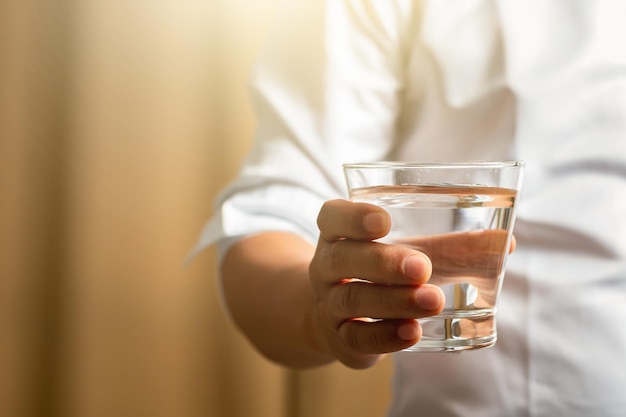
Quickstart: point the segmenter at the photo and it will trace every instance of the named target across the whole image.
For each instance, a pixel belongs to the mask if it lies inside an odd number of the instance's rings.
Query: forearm
[[[333,361],[333,357],[326,353],[316,334],[315,318],[313,312],[314,300],[309,278],[309,265],[314,253],[314,248],[301,238],[293,234],[284,232],[268,232],[243,239],[235,244],[225,255],[221,271],[225,298],[232,317],[239,328],[259,351],[271,360],[286,366],[300,368],[322,365]]]

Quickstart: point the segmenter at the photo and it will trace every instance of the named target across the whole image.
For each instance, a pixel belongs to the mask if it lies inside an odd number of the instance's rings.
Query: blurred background
[[[278,5],[279,0],[54,0],[7,0],[0,3],[0,417],[198,416],[233,417],[383,416],[389,400],[390,360],[368,371],[352,371],[337,365],[309,371],[290,372],[266,361],[248,346],[219,308],[215,287],[215,250],[204,251],[185,269],[182,264],[211,213],[214,196],[235,174],[249,146],[256,121],[245,90],[249,71]]]

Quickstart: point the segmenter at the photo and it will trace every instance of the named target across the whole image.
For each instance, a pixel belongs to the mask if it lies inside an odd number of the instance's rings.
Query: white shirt
[[[347,196],[341,163],[378,160],[440,161],[517,159],[526,161],[526,174],[516,224],[517,250],[509,259],[498,314],[499,340],[494,348],[456,354],[395,353],[394,399],[388,416],[444,416],[626,417],[626,140],[626,2],[619,0],[437,0],[423,3],[413,0],[313,0],[287,3],[255,71],[252,86],[260,123],[254,146],[237,179],[218,197],[218,213],[205,229],[198,249],[218,240],[222,251],[240,236],[265,230],[286,230],[301,234],[314,244],[318,238],[315,218],[324,200]]]

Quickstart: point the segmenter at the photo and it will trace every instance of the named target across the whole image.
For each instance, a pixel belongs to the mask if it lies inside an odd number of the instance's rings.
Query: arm
[[[237,325],[260,351],[274,361],[294,367],[316,366],[337,359],[353,367],[365,367],[375,362],[379,354],[406,347],[416,341],[415,311],[405,312],[399,322],[366,323],[351,319],[381,312],[359,309],[361,293],[373,298],[372,290],[385,287],[346,282],[344,278],[357,276],[376,281],[358,267],[366,265],[358,258],[380,250],[381,246],[370,241],[387,232],[364,232],[362,227],[344,228],[352,216],[364,215],[363,211],[352,212],[355,206],[332,203],[325,205],[320,214],[322,236],[316,248],[295,236],[308,234],[310,242],[316,239],[315,218],[322,201],[346,194],[341,165],[345,160],[379,160],[388,155],[395,142],[395,131],[403,83],[404,44],[413,23],[413,2],[391,2],[387,7],[378,2],[327,1],[288,3],[275,26],[278,32],[268,37],[268,45],[260,55],[252,82],[254,103],[259,117],[258,135],[251,153],[236,182],[223,193],[219,202],[225,214],[212,236],[248,236],[231,247],[223,259],[222,275],[225,300]],[[376,332],[391,331],[403,321],[407,324],[404,342],[388,343],[389,337]],[[386,269],[395,268],[392,280],[398,280],[398,261],[379,259],[380,275],[393,274]],[[341,255],[354,254],[343,263]]]
[[[221,269],[225,299],[234,321],[255,347],[268,358],[276,362],[292,367],[307,367],[326,364],[333,361],[333,357],[324,351],[314,337],[313,310],[313,295],[309,280],[308,268],[314,252],[314,247],[297,235],[287,232],[266,232],[239,240],[225,255]]]
[[[405,348],[417,342],[421,334],[419,324],[413,319],[439,313],[444,306],[443,295],[439,289],[425,283],[430,276],[431,264],[427,257],[420,252],[401,246],[390,246],[371,241],[387,234],[390,226],[388,214],[378,207],[337,200],[325,203],[318,218],[321,236],[316,249],[294,234],[280,232],[266,232],[240,240],[226,253],[222,266],[222,275],[225,297],[234,321],[257,349],[273,361],[292,367],[307,367],[325,364],[337,359],[346,365],[355,368],[369,367],[376,363],[383,354]],[[361,317],[378,317],[384,319],[372,322]],[[355,281],[351,277],[359,277],[369,282]]]

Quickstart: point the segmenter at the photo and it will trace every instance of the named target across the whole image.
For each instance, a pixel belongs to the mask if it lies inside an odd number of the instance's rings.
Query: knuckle
[[[371,323],[367,323],[356,320],[345,323],[344,340],[349,349],[360,354],[371,354],[380,353],[384,352],[385,340],[384,334],[379,331],[380,329]]]
[[[368,334],[368,346],[370,347],[369,351],[377,352],[383,350],[382,347],[383,345],[384,347],[384,343],[382,335],[379,331],[370,331]],[[375,330],[377,329],[372,329]]]
[[[376,255],[371,258],[374,263],[377,270],[383,273],[391,273],[402,274],[402,262],[404,258],[404,253],[396,246],[384,244],[380,244],[378,248]]]
[[[321,281],[325,281],[330,277],[334,277],[338,275],[338,271],[345,269],[344,265],[346,261],[346,254],[341,248],[340,242],[325,242],[321,240],[318,244],[314,255],[309,265],[309,272],[312,282]]]
[[[359,326],[355,325],[358,323],[351,321],[344,325],[345,330],[344,335],[346,344],[353,350],[359,352],[363,352],[363,344],[361,336],[360,338]]]
[[[337,307],[344,316],[348,318],[354,318],[359,304],[358,286],[351,283],[347,283],[345,284],[339,284],[338,290],[340,291],[335,292],[338,294],[338,298],[336,301]]]
[[[338,241],[331,244],[327,245],[324,250],[327,260],[327,264],[329,269],[334,272],[334,275],[343,276],[345,272],[344,272],[349,261],[349,253],[348,248],[344,241]]]

